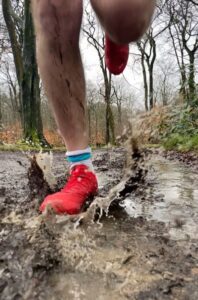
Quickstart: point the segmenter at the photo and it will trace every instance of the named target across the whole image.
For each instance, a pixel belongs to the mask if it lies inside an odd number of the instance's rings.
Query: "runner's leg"
[[[44,85],[47,96],[52,106],[56,121],[67,148],[70,151],[74,150],[85,149],[88,145],[88,133],[86,123],[85,88],[85,82],[79,47],[79,34],[81,25],[82,13],[83,9],[82,4],[82,0],[32,0],[33,14],[36,31],[37,47],[37,58],[39,67],[39,71]]]
[[[43,212],[49,205],[56,213],[63,214],[74,214],[79,213],[84,203],[88,197],[96,193],[97,189],[97,180],[92,168],[91,157],[91,152],[88,146],[88,135],[86,123],[85,90],[85,84],[84,75],[79,47],[79,37],[82,15],[82,0],[32,0],[33,14],[36,31],[37,47],[37,55],[39,70],[48,98],[52,106],[55,118],[68,150],[67,154],[71,167],[71,175],[65,186],[60,192],[47,196],[39,208]]]

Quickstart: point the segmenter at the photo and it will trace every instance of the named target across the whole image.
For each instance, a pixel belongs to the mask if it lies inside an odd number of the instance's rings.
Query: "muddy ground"
[[[72,222],[62,226],[49,226],[38,213],[39,197],[39,190],[30,193],[27,174],[30,163],[26,156],[21,153],[10,153],[0,152],[0,215],[1,219],[0,230],[0,300],[20,299],[97,300],[137,299],[141,300],[158,299],[198,300],[198,241],[197,230],[198,207],[197,172],[175,161],[170,162],[155,153],[148,160],[148,175],[144,184],[140,184],[136,190],[126,196],[120,208],[116,208],[111,216],[102,218],[99,223],[91,221],[79,227]],[[102,150],[94,152],[94,162],[99,179],[100,191],[100,196],[105,196],[111,187],[119,182],[122,178],[125,153],[121,148],[114,150]],[[63,153],[54,154],[54,171],[60,187],[63,183],[67,167],[63,159]]]
[[[198,171],[198,154],[192,151],[193,152],[188,152],[178,153],[177,151],[171,150],[173,151],[164,151],[163,150],[162,155],[170,160],[178,160],[186,165],[190,167],[196,171]]]

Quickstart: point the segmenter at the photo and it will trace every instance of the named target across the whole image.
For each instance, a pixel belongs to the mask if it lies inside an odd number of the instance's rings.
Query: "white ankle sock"
[[[66,152],[66,156],[68,161],[70,165],[70,169],[71,169],[75,166],[82,164],[88,167],[90,171],[94,172],[94,170],[91,157],[92,157],[91,150],[91,148],[89,147],[87,148],[82,150],[68,151]]]

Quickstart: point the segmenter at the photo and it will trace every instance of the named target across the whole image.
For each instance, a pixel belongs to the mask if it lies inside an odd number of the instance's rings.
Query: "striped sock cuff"
[[[67,158],[68,162],[73,163],[79,162],[90,159],[91,157],[91,153],[85,153],[81,154],[72,156],[67,156]]]
[[[68,162],[73,163],[84,161],[90,159],[91,159],[92,155],[91,154],[91,148],[89,147],[83,150],[69,151],[66,154],[66,155]]]

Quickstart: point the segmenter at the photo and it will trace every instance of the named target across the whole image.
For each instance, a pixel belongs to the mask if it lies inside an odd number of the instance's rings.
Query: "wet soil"
[[[1,219],[0,228],[0,299],[6,300],[15,299],[53,299],[84,300],[151,299],[187,299],[198,300],[198,228],[197,224],[198,212],[198,179],[196,170],[188,167],[180,162],[170,161],[157,154],[151,155],[147,162],[148,174],[145,182],[141,183],[137,188],[126,195],[119,208],[115,210],[113,214],[102,218],[99,223],[92,220],[77,228],[76,223],[69,222],[63,226],[48,225],[38,213],[38,207],[43,192],[41,188],[29,191],[35,186],[28,183],[28,170],[30,163],[25,154],[0,152],[0,215]],[[123,175],[123,167],[125,163],[125,152],[122,148],[113,150],[102,150],[94,152],[94,162],[98,176],[101,197],[106,197],[111,187],[120,182]],[[64,154],[59,153],[54,155],[53,171],[57,178],[59,187],[64,184],[67,167],[63,159]],[[48,191],[47,185],[43,193]]]
[[[192,151],[186,152],[178,152],[173,150],[169,151],[160,151],[156,150],[161,153],[162,153],[163,156],[168,159],[174,161],[174,160],[178,160],[178,161],[183,163],[187,166],[190,167],[196,171],[198,171],[198,153]]]

